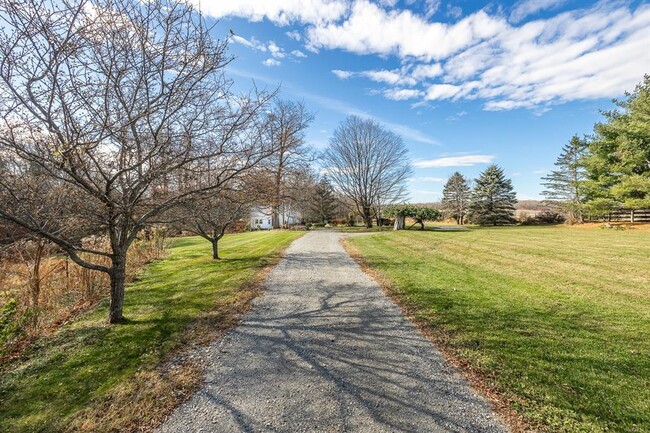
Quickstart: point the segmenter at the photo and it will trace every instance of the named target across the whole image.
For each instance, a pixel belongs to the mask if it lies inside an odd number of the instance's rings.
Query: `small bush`
[[[524,213],[520,214],[519,218],[519,223],[522,225],[534,225],[557,224],[563,224],[566,219],[564,215],[560,213],[551,211],[544,211],[536,214],[537,215],[532,215]]]

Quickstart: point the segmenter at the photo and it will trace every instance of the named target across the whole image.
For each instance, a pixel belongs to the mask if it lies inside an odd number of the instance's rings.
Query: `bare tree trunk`
[[[214,260],[218,260],[220,259],[218,249],[218,245],[219,239],[215,237],[211,240],[212,246],[212,255]]]
[[[279,208],[280,207],[276,205],[272,206],[272,214],[271,218],[272,226],[273,229],[279,229],[280,227]]]
[[[403,230],[405,226],[405,217],[400,215],[396,215],[395,220],[394,226],[394,230]]]
[[[365,221],[367,229],[372,228],[372,215],[370,212],[370,208],[363,208],[363,220]]]
[[[109,272],[111,293],[110,292],[109,323],[111,324],[124,323],[123,310],[126,275],[126,259],[125,255],[113,255],[112,265]]]

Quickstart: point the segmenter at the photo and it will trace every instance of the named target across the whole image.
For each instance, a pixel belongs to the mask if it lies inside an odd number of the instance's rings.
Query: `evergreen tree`
[[[587,184],[589,196],[588,207],[602,212],[605,207],[614,208],[620,207],[632,210],[650,207],[650,76],[646,75],[643,82],[636,87],[633,93],[626,93],[627,99],[623,101],[615,101],[619,109],[602,113],[606,118],[604,122],[595,125],[595,138],[589,144],[590,156],[585,160],[588,176]]]
[[[455,172],[447,181],[443,190],[443,200],[442,198],[443,209],[454,217],[459,225],[463,224],[470,196],[470,187],[465,177],[460,172]]]
[[[311,210],[316,217],[324,224],[328,223],[332,219],[337,207],[337,199],[335,196],[333,188],[328,178],[325,175],[315,186],[313,200],[311,206]]]
[[[582,208],[586,198],[585,184],[586,178],[586,170],[584,166],[584,160],[587,150],[588,142],[574,135],[568,144],[564,146],[560,155],[555,162],[556,169],[552,171],[546,176],[542,177],[542,184],[546,189],[542,193],[547,199],[557,201],[561,208],[566,212],[570,219],[574,221],[583,222],[583,210]]]
[[[468,211],[472,221],[481,225],[495,225],[509,224],[515,222],[514,215],[514,205],[517,202],[515,193],[510,179],[506,179],[503,170],[496,165],[490,165],[480,174],[479,178],[475,180],[475,185],[472,193]]]

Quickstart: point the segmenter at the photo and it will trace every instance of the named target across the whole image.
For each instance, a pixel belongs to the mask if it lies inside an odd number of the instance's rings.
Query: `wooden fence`
[[[650,209],[643,209],[641,210],[620,210],[614,211],[606,215],[589,219],[592,221],[625,222],[650,222]]]

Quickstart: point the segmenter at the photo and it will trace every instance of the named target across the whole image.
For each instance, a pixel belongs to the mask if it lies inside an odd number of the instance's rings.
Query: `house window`
[[[268,224],[271,224],[271,220],[269,218],[268,220]]]

